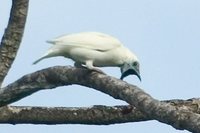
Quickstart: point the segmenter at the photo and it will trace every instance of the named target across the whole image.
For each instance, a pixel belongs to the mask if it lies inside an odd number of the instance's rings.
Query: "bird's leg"
[[[96,71],[100,73],[105,74],[103,71],[93,66],[93,63],[90,59],[88,62],[87,60],[85,64],[86,68],[87,68],[91,70]]]
[[[93,66],[93,65],[92,61],[86,61],[86,63],[84,67],[80,62],[75,62],[74,65],[75,67],[80,68],[87,68],[87,69],[96,71],[100,73],[105,74],[104,72],[97,68]]]
[[[83,65],[79,62],[75,62],[74,65],[75,67],[80,68],[84,68],[86,67],[82,66]]]

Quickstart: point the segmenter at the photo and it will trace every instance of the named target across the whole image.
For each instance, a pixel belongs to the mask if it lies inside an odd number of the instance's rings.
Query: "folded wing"
[[[63,45],[71,47],[81,47],[83,48],[96,50],[101,51],[106,51],[122,46],[121,42],[117,39],[109,35],[97,32],[84,32],[82,33],[72,34],[59,37],[53,40],[46,41],[49,43],[56,45]]]

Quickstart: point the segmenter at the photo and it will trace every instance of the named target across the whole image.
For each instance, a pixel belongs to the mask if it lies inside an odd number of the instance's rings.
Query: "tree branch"
[[[24,97],[42,89],[49,89],[57,87],[66,85],[77,84],[93,88],[100,91],[110,95],[114,98],[124,100],[137,108],[147,116],[151,118],[170,125],[177,129],[185,129],[194,132],[200,132],[200,115],[192,112],[184,108],[177,108],[167,103],[161,102],[152,98],[152,97],[136,86],[134,86],[118,79],[108,76],[94,72],[92,72],[86,69],[62,66],[56,66],[58,67],[53,67],[42,70],[25,76],[1,90],[0,95],[0,105],[2,106],[7,104],[18,100]]]
[[[109,95],[117,99],[120,99],[125,101],[139,109],[145,118],[158,120],[159,121],[171,125],[177,129],[186,129],[192,132],[200,132],[200,115],[184,107],[178,107],[165,102],[161,102],[153,98],[142,90],[136,86],[131,85],[127,83],[109,76],[104,75],[89,71],[85,69],[80,69],[65,67],[54,67],[46,69],[25,76],[13,83],[8,86],[1,89],[0,92],[0,105],[2,106],[11,103],[42,89],[49,89],[57,87],[66,85],[77,84],[93,88]],[[23,34],[25,25],[28,7],[28,0],[13,0],[10,16],[9,22],[2,39],[0,47],[0,87],[15,58],[22,39]],[[45,108],[30,107],[32,108],[20,107],[2,107],[0,111],[1,111],[2,115],[0,117],[6,116],[6,109],[13,117],[12,113],[21,115],[27,111],[38,111],[37,109],[43,109]],[[58,113],[59,111],[63,109],[66,111],[66,108],[51,108],[45,109],[50,113],[54,110],[54,113]],[[88,108],[91,114],[95,114],[98,109],[102,109],[102,105],[101,108]],[[84,121],[87,125],[91,122],[90,117],[89,117]],[[195,107],[199,110],[199,104],[194,103]],[[77,114],[71,108],[73,115]],[[117,123],[120,117],[116,117],[115,116]],[[105,124],[110,120],[104,120]],[[107,107],[102,110],[106,112]],[[85,109],[81,108],[80,107],[79,111],[82,109],[82,111]],[[58,116],[62,116],[65,118],[63,115],[59,114]],[[51,119],[51,115],[49,115],[49,119]],[[105,118],[105,113],[102,118]],[[12,120],[9,117],[8,120]],[[18,117],[19,119],[23,117]],[[95,115],[98,116],[98,113]],[[115,108],[109,107],[113,109]],[[71,118],[71,122],[73,121]],[[122,121],[126,119],[120,120]],[[12,121],[13,123],[16,121]]]
[[[92,107],[50,107],[52,108],[46,107],[33,107],[11,106],[5,106],[0,108],[0,123],[7,124],[81,124],[100,125],[104,125],[121,123],[132,122],[136,122],[143,121],[152,120],[152,119],[144,114],[136,108],[132,106],[128,105],[129,106],[110,106],[96,105]],[[161,101],[167,103],[168,103],[179,108],[184,108],[195,113],[196,113],[200,114],[200,107],[198,106],[200,103],[200,99],[191,99],[187,100],[177,100]]]
[[[126,109],[130,109],[130,106],[116,106],[114,107],[98,105],[99,106],[87,107],[55,107],[51,108],[47,107],[25,107],[9,106],[5,106],[0,108],[0,123],[15,124],[79,124],[100,125],[104,125],[129,122],[133,122],[144,121],[148,118],[144,116],[141,112],[134,108],[135,109],[130,110],[130,113],[126,113]]]
[[[0,87],[11,66],[15,58],[19,47],[21,42],[24,30],[27,14],[28,8],[28,4],[29,0],[12,0],[12,5],[9,22],[7,27],[2,38],[0,48]]]

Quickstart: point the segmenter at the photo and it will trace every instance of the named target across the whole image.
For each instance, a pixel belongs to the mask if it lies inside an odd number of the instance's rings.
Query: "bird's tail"
[[[41,61],[42,60],[46,58],[47,57],[42,57],[38,59],[32,63],[34,65]]]
[[[42,60],[48,58],[58,56],[62,55],[61,54],[60,49],[63,49],[58,46],[54,46],[56,47],[51,47],[42,57],[33,62],[33,65],[36,64]]]
[[[41,61],[42,60],[49,57],[48,54],[47,54],[43,55],[43,56],[32,63],[34,65]]]
[[[55,51],[54,51],[51,49],[49,49],[44,55],[32,63],[34,65],[41,61],[41,60],[55,56]]]

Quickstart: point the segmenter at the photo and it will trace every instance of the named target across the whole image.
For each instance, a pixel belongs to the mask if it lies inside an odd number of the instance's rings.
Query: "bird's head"
[[[140,66],[138,61],[133,61],[135,62],[125,63],[124,62],[123,66],[121,66],[121,74],[122,74],[120,79],[122,80],[126,77],[130,75],[136,75],[139,79],[141,81],[140,71],[140,67],[138,66]]]
[[[121,74],[122,74],[120,79],[122,80],[126,77],[130,75],[136,75],[139,79],[141,82],[140,69],[140,65],[138,60],[136,56],[131,53],[128,55],[131,55],[124,63],[121,67]]]

